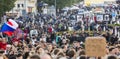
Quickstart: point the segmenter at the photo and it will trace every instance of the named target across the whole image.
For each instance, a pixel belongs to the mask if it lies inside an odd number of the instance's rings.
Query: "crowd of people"
[[[50,15],[38,14],[33,17],[32,15],[28,15],[25,17],[20,17],[14,20],[19,24],[19,28],[17,29],[21,30],[21,32],[16,34],[16,33],[12,36],[10,37],[6,36],[3,32],[3,36],[1,36],[0,41],[0,59],[116,59],[120,58],[120,51],[119,38],[114,32],[114,27],[108,26],[104,24],[98,22],[92,19],[84,18],[83,18],[80,20],[70,20],[75,18],[72,16],[70,16],[76,13],[77,12],[70,13],[72,12],[69,12],[65,15],[61,13],[58,13],[56,18],[52,15]],[[90,36],[96,36],[105,37],[107,41],[106,52],[106,56],[100,57],[90,57],[86,55],[85,50],[85,38]],[[92,31],[92,35],[88,32],[85,30],[89,30]],[[117,27],[117,30],[119,30],[119,27]],[[110,30],[113,29],[113,32]],[[68,31],[72,31],[72,33],[70,32]],[[110,19],[109,21],[111,21]],[[105,30],[104,28],[105,26]]]

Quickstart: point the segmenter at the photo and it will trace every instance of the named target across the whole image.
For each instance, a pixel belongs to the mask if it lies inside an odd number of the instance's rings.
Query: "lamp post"
[[[55,1],[55,20],[56,18],[56,8],[57,10],[56,6],[57,8],[56,4],[56,0]]]
[[[26,13],[26,0],[24,0],[24,13],[25,11],[24,15],[25,17]]]

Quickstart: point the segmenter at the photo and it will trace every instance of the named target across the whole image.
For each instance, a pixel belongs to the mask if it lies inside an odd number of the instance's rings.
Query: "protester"
[[[90,57],[86,55],[85,46],[85,39],[90,36],[97,37],[95,36],[101,37],[105,37],[107,42],[106,51],[106,55],[105,57],[101,57],[101,59],[115,59],[120,58],[120,53],[119,36],[116,32],[118,31],[119,32],[120,27],[109,26],[106,24],[110,24],[112,21],[110,20],[104,24],[104,21],[100,22],[97,21],[97,16],[93,17],[94,19],[87,17],[82,18],[80,19],[76,19],[73,17],[76,11],[70,11],[65,15],[64,16],[62,12],[59,12],[56,18],[52,15],[47,15],[42,14],[38,15],[33,15],[36,17],[29,17],[27,14],[28,18],[21,18],[22,16],[17,19],[13,19],[19,24],[19,26],[14,32],[12,36],[9,36],[4,33],[3,32],[0,38],[0,59],[91,59],[91,58],[95,59],[95,57]],[[111,14],[108,18],[107,16],[106,19],[112,19],[112,18]],[[115,22],[112,23],[115,24]]]

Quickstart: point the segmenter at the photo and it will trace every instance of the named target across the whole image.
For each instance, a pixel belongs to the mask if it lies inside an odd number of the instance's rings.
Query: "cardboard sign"
[[[86,55],[90,57],[99,57],[107,55],[106,54],[106,47],[107,43],[106,45],[106,39],[102,37],[87,37],[85,43],[85,47]]]

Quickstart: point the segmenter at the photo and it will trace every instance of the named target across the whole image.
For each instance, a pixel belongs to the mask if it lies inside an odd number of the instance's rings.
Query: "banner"
[[[87,6],[93,5],[95,4],[99,5],[97,4],[104,4],[104,0],[84,0],[84,5]]]
[[[101,14],[97,14],[97,21],[98,21],[102,22],[103,20],[103,15]]]

